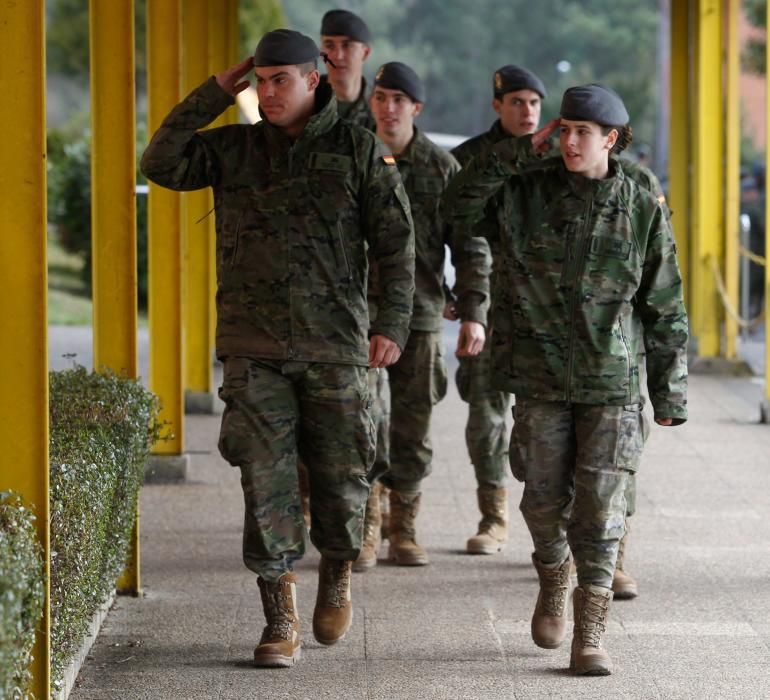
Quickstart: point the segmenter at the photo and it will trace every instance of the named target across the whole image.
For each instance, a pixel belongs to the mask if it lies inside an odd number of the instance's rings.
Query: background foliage
[[[35,517],[14,494],[0,493],[0,698],[18,700],[29,697],[27,692],[30,679],[29,668],[36,629],[41,618],[44,599],[44,588],[42,551],[37,539],[34,524]]]
[[[51,615],[52,684],[57,690],[65,666],[78,646],[95,612],[108,596],[124,567],[146,460],[151,446],[160,434],[157,399],[136,381],[119,377],[111,373],[89,373],[81,366],[71,370],[50,373],[50,427]]]

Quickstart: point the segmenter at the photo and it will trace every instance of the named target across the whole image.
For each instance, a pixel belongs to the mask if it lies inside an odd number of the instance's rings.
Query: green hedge
[[[64,669],[86,632],[93,615],[109,594],[125,565],[145,463],[151,446],[159,436],[158,400],[137,382],[108,373],[90,373],[80,366],[71,370],[50,373],[50,426],[51,610],[52,689],[59,690]]]
[[[44,591],[42,550],[38,542],[34,524],[34,516],[13,493],[0,493],[0,698],[17,699],[28,697],[29,667],[36,629],[42,614]]]

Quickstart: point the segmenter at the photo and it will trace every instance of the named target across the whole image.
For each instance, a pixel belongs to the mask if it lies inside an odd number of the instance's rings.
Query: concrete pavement
[[[75,700],[293,698],[368,699],[491,698],[770,698],[770,426],[757,424],[762,380],[696,376],[691,379],[691,421],[677,429],[653,428],[638,481],[638,508],[628,552],[628,567],[641,584],[639,599],[614,603],[606,643],[615,663],[615,675],[603,678],[574,678],[568,673],[569,645],[554,651],[538,649],[529,637],[529,621],[537,590],[529,537],[517,508],[522,486],[511,483],[512,539],[504,555],[468,557],[461,551],[477,520],[473,474],[465,453],[463,434],[465,410],[453,386],[436,411],[434,425],[435,467],[427,482],[417,531],[432,560],[426,568],[399,568],[383,563],[371,572],[353,575],[354,623],[344,642],[327,649],[313,640],[311,628],[318,556],[312,548],[298,566],[303,658],[293,670],[258,670],[249,663],[263,624],[256,582],[240,561],[242,501],[237,471],[226,465],[216,451],[218,416],[190,416],[187,429],[191,468],[186,484],[146,486],[141,495],[141,519],[144,599],[120,598],[108,617],[71,697]]]

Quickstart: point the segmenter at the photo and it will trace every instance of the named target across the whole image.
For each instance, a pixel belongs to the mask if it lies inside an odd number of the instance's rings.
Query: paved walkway
[[[316,585],[317,552],[311,551],[298,566],[303,658],[293,670],[256,670],[249,662],[263,625],[255,578],[242,565],[240,554],[242,503],[237,471],[227,466],[216,453],[218,417],[189,417],[187,436],[192,462],[188,484],[144,487],[141,502],[144,599],[120,598],[106,621],[72,699],[335,699],[666,698],[768,698],[770,690],[770,426],[757,425],[762,380],[693,377],[691,385],[691,421],[681,428],[653,430],[639,478],[638,509],[627,559],[642,588],[638,600],[615,603],[606,642],[617,668],[611,677],[578,680],[567,672],[569,648],[547,651],[535,647],[529,636],[529,621],[537,590],[528,534],[516,507],[522,490],[518,483],[511,485],[512,541],[503,556],[471,557],[461,551],[477,520],[473,478],[463,443],[464,407],[453,388],[436,413],[433,435],[436,448],[434,472],[425,485],[425,505],[419,520],[419,536],[432,558],[430,567],[415,569],[393,567],[384,562],[372,572],[354,575],[355,615],[352,630],[341,644],[326,649],[314,641],[310,628]]]

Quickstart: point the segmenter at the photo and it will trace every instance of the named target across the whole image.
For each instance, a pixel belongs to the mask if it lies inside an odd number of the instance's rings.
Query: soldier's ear
[[[371,48],[368,44],[364,44],[363,58],[362,61],[366,61],[369,57],[371,53]]]
[[[307,78],[307,83],[309,91],[312,91],[316,89],[320,83],[320,72],[317,70],[313,70],[308,73]]]
[[[499,115],[501,110],[502,104],[500,100],[494,97],[491,104],[494,111]]]
[[[414,113],[414,117],[416,117],[422,112],[424,105],[423,103],[419,102],[415,102],[414,105],[415,108]]]

